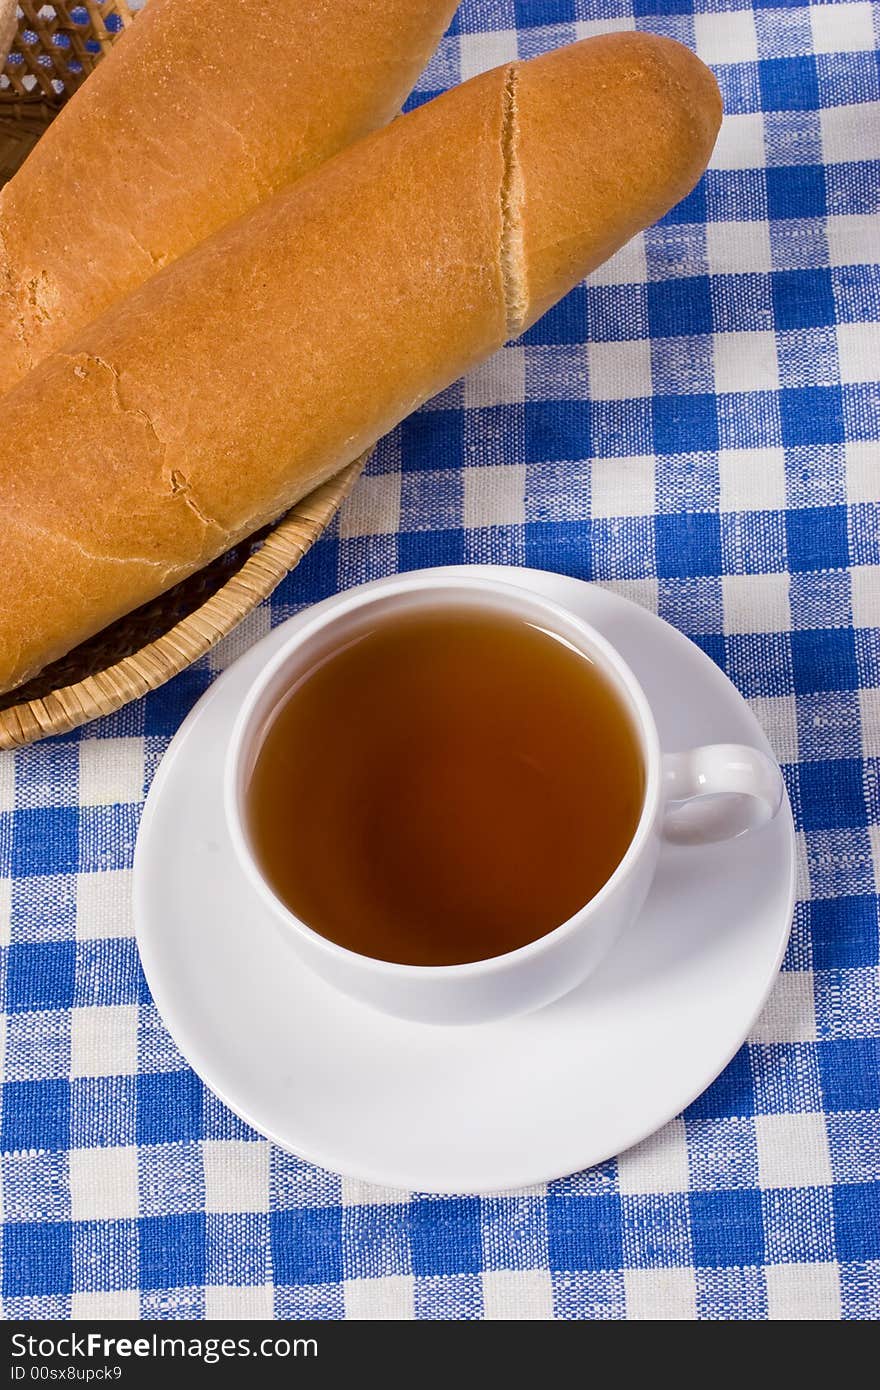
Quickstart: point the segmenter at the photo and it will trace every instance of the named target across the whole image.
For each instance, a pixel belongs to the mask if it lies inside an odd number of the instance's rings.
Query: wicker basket
[[[119,621],[23,686],[0,698],[0,749],[7,749],[60,733],[115,710],[167,681],[205,653],[240,622],[292,570],[329,523],[362,470],[366,454],[298,504],[273,527],[253,537],[154,602]],[[137,0],[83,0],[75,4],[55,0],[50,6],[19,0],[18,35],[0,79],[0,185],[10,177],[68,97],[75,91],[140,5]]]

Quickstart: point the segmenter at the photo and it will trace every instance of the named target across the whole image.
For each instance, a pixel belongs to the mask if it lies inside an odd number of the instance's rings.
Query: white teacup
[[[431,1024],[473,1024],[533,1010],[573,989],[595,968],[623,929],[637,917],[649,892],[663,838],[699,845],[749,832],[770,820],[783,804],[784,788],[780,768],[762,752],[745,746],[722,744],[663,754],[649,702],[632,671],[605,637],[563,607],[514,584],[486,578],[449,577],[424,571],[399,577],[379,590],[354,590],[331,609],[296,629],[250,688],[235,723],[228,751],[224,788],[226,816],[235,853],[255,893],[303,963],[343,992],[390,1014]],[[251,846],[246,813],[247,789],[265,731],[292,686],[305,673],[349,641],[366,621],[443,604],[478,608],[524,619],[550,630],[597,663],[631,715],[643,757],[645,789],[640,819],[623,859],[603,886],[576,914],[545,935],[516,950],[476,962],[446,966],[414,966],[383,961],[354,952],[322,936],[296,917],[276,895],[261,871]]]

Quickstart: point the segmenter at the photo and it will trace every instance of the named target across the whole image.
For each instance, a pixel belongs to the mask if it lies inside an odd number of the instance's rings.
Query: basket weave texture
[[[276,524],[229,551],[212,564],[135,613],[126,616],[16,690],[0,696],[0,751],[74,728],[115,710],[158,687],[202,656],[274,590],[326,528],[362,470],[366,454],[300,502]],[[51,5],[19,0],[18,33],[0,79],[0,186],[13,174],[47,126],[141,6],[136,0],[82,0],[77,5],[56,0]]]
[[[0,76],[0,184],[9,179],[69,96],[81,85],[119,32],[132,20],[140,4],[119,0],[78,0],[78,4],[60,0],[44,5],[30,0],[19,0],[18,32]]]

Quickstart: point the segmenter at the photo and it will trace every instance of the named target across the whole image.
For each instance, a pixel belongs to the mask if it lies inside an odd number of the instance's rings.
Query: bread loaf
[[[273,4],[242,5],[241,0],[152,0],[59,115],[15,177],[0,193],[0,394],[28,369],[115,301],[222,226],[396,114],[454,12],[456,0],[274,0]]]
[[[0,568],[9,580],[0,616],[0,689],[14,685],[124,613],[169,587],[281,512],[356,456],[416,407],[519,332],[593,267],[689,191],[708,160],[722,111],[712,75],[688,50],[669,40],[630,33],[591,39],[533,60],[492,70],[416,110],[348,150],[159,273],[41,364],[5,398],[0,470],[3,504]]]
[[[17,27],[16,11],[17,7],[16,0],[0,0],[0,69],[4,66],[11,49]]]

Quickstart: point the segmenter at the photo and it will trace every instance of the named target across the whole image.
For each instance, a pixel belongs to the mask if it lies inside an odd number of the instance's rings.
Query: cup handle
[[[666,808],[661,831],[665,839],[680,844],[707,844],[736,837],[766,824],[778,813],[784,798],[785,789],[781,770],[775,761],[757,749],[737,744],[715,744],[663,756],[662,769]]]

